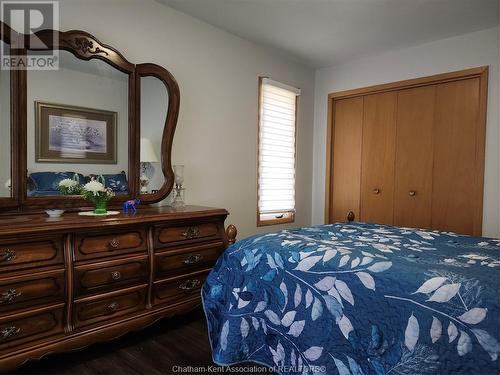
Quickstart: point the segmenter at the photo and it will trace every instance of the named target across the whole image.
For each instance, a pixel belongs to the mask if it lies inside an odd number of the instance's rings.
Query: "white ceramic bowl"
[[[45,211],[49,217],[54,218],[56,218],[61,217],[64,212],[64,210],[60,209],[47,209]]]

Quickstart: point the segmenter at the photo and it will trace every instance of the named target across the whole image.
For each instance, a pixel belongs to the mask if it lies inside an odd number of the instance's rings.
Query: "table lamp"
[[[141,171],[140,182],[141,188],[140,190],[141,194],[148,193],[148,185],[150,181],[154,174],[154,168],[151,163],[159,162],[159,160],[151,140],[147,138],[141,138],[140,143],[140,153]]]

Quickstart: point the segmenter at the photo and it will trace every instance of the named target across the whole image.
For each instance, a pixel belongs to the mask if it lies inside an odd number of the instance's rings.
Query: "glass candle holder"
[[[181,209],[185,208],[185,190],[183,187],[176,185],[172,191],[173,195],[172,202],[172,207],[176,209]]]
[[[173,166],[175,178],[175,184],[181,187],[184,181],[184,165],[175,165]]]

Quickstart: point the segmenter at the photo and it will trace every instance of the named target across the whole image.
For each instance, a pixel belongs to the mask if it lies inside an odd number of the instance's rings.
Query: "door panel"
[[[360,219],[365,222],[384,224],[393,224],[394,176],[396,129],[396,106],[397,92],[390,92],[380,94],[368,95],[364,97],[362,141],[361,205]]]
[[[433,159],[433,137],[434,111],[436,91],[435,85],[398,91],[396,151],[395,176],[394,224],[400,226],[431,228],[432,175]]]
[[[478,130],[479,98],[479,78],[475,78],[453,82],[438,85],[436,89],[436,103],[434,141],[434,160],[432,206],[432,227],[441,230],[453,231],[464,234],[474,234],[474,222],[476,206],[479,202],[475,199],[476,195],[475,186],[482,187],[476,168],[476,138],[479,134]]]
[[[334,115],[334,133],[333,148],[334,152],[333,169],[333,187],[332,191],[333,195],[332,203],[333,207],[333,222],[346,221],[347,213],[352,210],[357,218],[359,218],[361,162],[362,123],[363,117],[363,97],[348,99],[343,99],[335,102]]]

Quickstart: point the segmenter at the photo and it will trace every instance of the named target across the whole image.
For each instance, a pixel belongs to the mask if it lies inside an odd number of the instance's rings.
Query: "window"
[[[295,220],[295,174],[297,102],[300,90],[266,78],[259,78],[259,133],[258,156],[258,201],[257,224],[259,226],[291,222]]]

